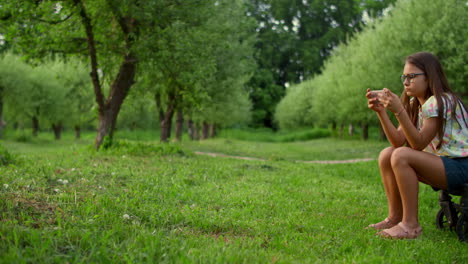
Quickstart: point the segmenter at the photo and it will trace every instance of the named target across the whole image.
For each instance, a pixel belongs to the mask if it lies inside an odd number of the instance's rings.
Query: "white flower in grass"
[[[57,188],[56,187],[53,191],[56,193],[59,193],[61,191]]]
[[[59,179],[56,181],[64,185],[65,185],[69,183],[68,180],[65,180]]]
[[[131,218],[128,214],[124,214],[123,217],[124,220],[127,220]]]
[[[3,184],[3,187],[6,189],[10,188],[9,187],[9,185],[7,184]]]

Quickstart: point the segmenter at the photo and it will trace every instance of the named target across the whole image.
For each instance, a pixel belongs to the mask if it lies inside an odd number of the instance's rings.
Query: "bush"
[[[330,137],[331,133],[329,129],[319,128],[308,129],[304,129],[292,131],[285,131],[275,132],[271,130],[264,128],[259,129],[230,129],[222,130],[219,136],[224,138],[249,141],[274,142],[285,142],[304,141],[321,138]]]
[[[21,142],[25,143],[27,142],[31,142],[33,138],[32,135],[32,130],[30,129],[22,129],[18,130],[5,130],[5,138],[8,138],[13,140],[17,142]]]
[[[0,146],[0,166],[6,166],[13,163],[15,159],[13,155],[8,152],[8,150],[1,145]]]
[[[126,140],[113,140],[112,145],[106,140],[107,144],[102,143],[104,147],[102,148],[103,152],[111,154],[124,155],[122,154],[129,155],[141,156],[152,155],[156,155],[160,156],[169,155],[186,155],[186,152],[181,149],[179,145],[170,143],[164,144],[148,143],[142,142],[138,142]]]

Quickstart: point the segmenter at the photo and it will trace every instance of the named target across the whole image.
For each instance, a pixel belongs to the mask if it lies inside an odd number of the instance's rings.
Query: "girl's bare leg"
[[[446,189],[447,185],[444,166],[441,158],[431,154],[405,147],[402,147],[394,150],[391,156],[391,166],[394,173],[400,196],[403,209],[403,216],[400,225],[394,227],[390,229],[386,229],[384,232],[393,237],[398,237],[402,231],[408,232],[408,238],[415,237],[420,233],[420,226],[418,220],[418,201],[419,181],[421,181],[442,189]]]
[[[380,229],[389,228],[397,224],[401,221],[403,214],[403,209],[399,191],[391,163],[391,158],[395,148],[390,147],[381,151],[379,158],[379,167],[387,199],[388,205],[388,217],[384,221],[368,226],[376,229]]]

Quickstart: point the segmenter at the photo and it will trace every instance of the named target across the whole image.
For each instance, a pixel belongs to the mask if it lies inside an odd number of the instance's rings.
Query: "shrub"
[[[0,166],[6,166],[13,163],[15,159],[13,155],[9,153],[9,151],[1,145],[0,146]]]
[[[157,155],[161,156],[166,155],[186,155],[186,152],[181,149],[179,145],[170,143],[164,144],[149,143],[143,142],[138,142],[126,140],[113,140],[112,145],[106,144],[102,149],[105,153],[123,155],[123,154],[130,155],[140,156],[153,155]]]
[[[221,130],[220,137],[231,139],[250,141],[273,142],[285,142],[304,141],[326,137],[330,137],[331,133],[329,129],[320,128],[306,129],[300,129],[293,131],[286,131],[274,132],[268,129],[263,128],[261,129],[231,129]]]

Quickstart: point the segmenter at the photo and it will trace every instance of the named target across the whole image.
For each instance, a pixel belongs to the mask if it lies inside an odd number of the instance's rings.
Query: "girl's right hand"
[[[368,100],[368,108],[376,112],[381,112],[385,110],[384,106],[379,102],[379,98],[377,97],[373,97],[370,92],[371,91],[368,87],[367,91],[366,96]]]

